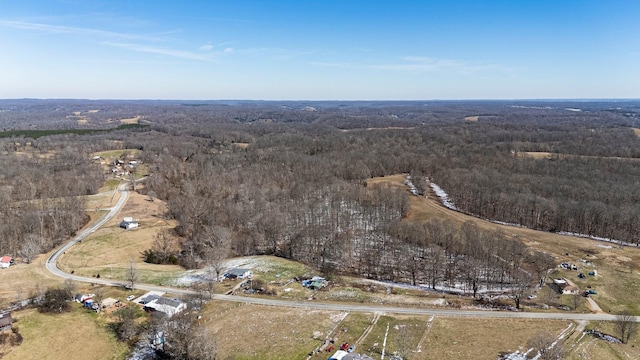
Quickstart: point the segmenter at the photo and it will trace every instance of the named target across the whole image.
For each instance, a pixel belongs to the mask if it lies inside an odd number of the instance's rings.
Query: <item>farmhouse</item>
[[[571,280],[564,278],[560,279],[554,279],[553,281],[559,293],[567,295],[568,294],[578,294],[580,291],[579,287],[574,284]]]
[[[6,331],[10,331],[12,327],[12,317],[10,312],[5,312],[7,313],[0,313],[0,333]]]
[[[233,268],[223,275],[225,278],[234,279],[238,278],[242,279],[249,278],[252,276],[252,271],[248,269],[234,268]]]
[[[8,268],[13,262],[13,261],[12,257],[6,255],[1,258],[0,259],[0,268]]]
[[[147,295],[142,298],[139,302],[144,305],[143,310],[149,312],[153,312],[158,311],[170,316],[180,312],[186,308],[186,304],[176,299],[172,299],[156,295]]]

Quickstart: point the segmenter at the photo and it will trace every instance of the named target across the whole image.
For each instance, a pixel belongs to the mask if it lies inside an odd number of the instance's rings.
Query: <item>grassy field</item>
[[[322,343],[324,338],[336,325],[340,318],[340,312],[322,311],[314,311],[303,309],[292,309],[242,304],[213,302],[205,308],[202,319],[210,332],[215,334],[218,350],[218,357],[222,359],[304,359],[306,355]]]
[[[57,315],[41,314],[34,309],[13,313],[18,322],[13,325],[18,328],[24,339],[23,343],[8,354],[3,359],[7,360],[42,359],[63,359],[67,360],[104,359],[124,359],[129,350],[127,346],[116,341],[115,337],[107,328],[105,323],[99,319],[95,313],[89,313],[78,306],[72,306],[72,312]]]
[[[161,285],[169,285],[185,271],[181,267],[169,265],[158,265],[144,263],[140,253],[150,248],[157,233],[165,229],[169,229],[175,226],[175,221],[163,219],[167,206],[161,201],[148,202],[145,196],[135,193],[130,193],[128,201],[119,214],[110,221],[103,227],[95,232],[66,252],[59,261],[59,267],[68,272],[72,272],[77,275],[93,277],[98,275],[109,278],[124,280],[130,261],[134,262],[140,277],[139,281]],[[132,217],[140,222],[140,228],[126,231],[118,226],[123,217]]]

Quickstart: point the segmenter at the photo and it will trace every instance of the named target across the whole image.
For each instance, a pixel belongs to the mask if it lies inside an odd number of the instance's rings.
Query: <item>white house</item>
[[[251,278],[253,272],[249,269],[233,268],[228,271],[223,275],[227,278],[233,279],[238,278],[243,279],[247,278]]]
[[[557,288],[559,293],[567,295],[576,294],[578,294],[580,291],[579,287],[574,284],[571,280],[564,278],[560,279],[554,279],[553,281]]]
[[[172,299],[156,295],[147,295],[140,300],[140,303],[144,305],[143,309],[146,311],[158,311],[163,313],[169,316],[169,317],[187,308],[187,304],[176,299]]]
[[[139,227],[139,223],[136,221],[135,221],[130,217],[125,217],[124,219],[119,225],[120,228],[123,228],[127,230]]]

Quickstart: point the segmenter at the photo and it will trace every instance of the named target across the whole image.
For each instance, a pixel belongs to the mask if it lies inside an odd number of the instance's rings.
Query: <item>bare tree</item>
[[[93,290],[94,296],[93,298],[99,307],[99,309],[102,309],[102,303],[105,297],[105,288],[102,286],[98,286],[100,287],[95,287]]]
[[[539,251],[535,251],[528,256],[528,261],[531,267],[535,272],[538,278],[538,286],[542,287],[546,281],[548,276],[549,270],[554,267],[556,263],[555,258],[551,255],[545,252]]]
[[[171,234],[171,230],[163,230],[155,235],[151,249],[143,251],[142,255],[145,262],[159,264],[165,264],[169,263],[174,264],[178,261],[177,257],[179,250],[175,239]]]
[[[35,234],[28,234],[22,245],[20,252],[21,256],[26,260],[27,264],[30,264],[33,259],[39,254],[42,248],[42,238]]]
[[[126,271],[126,280],[128,281],[128,285],[131,290],[133,290],[135,286],[135,284],[138,280],[139,278],[139,274],[136,267],[134,262],[131,259],[128,264],[128,267]]]
[[[614,326],[620,338],[623,343],[628,343],[629,339],[637,333],[638,329],[638,323],[635,316],[634,316],[627,311],[623,311],[623,312],[616,316],[616,318],[614,321]]]
[[[541,333],[528,341],[527,347],[534,349],[529,356],[531,358],[535,358],[541,360],[560,360],[564,359],[565,351],[562,343],[557,340],[554,336],[548,333]]]
[[[135,306],[129,305],[125,307],[116,311],[115,314],[117,318],[116,322],[111,325],[116,334],[117,338],[121,341],[135,341],[135,336],[139,333],[140,325],[136,322],[136,318],[140,315],[140,309]]]
[[[514,300],[517,309],[520,309],[520,304],[522,299],[528,294],[531,287],[531,279],[529,275],[523,271],[519,271],[514,275],[512,284],[510,284],[509,296]]]
[[[577,310],[578,306],[582,303],[583,296],[579,293],[574,293],[572,296],[573,302],[573,306],[574,310]]]
[[[64,281],[63,288],[66,292],[69,298],[73,297],[77,289],[77,287],[74,281],[70,279],[67,279]]]
[[[215,339],[211,335],[207,333],[206,328],[199,323],[197,314],[189,311],[184,311],[175,315],[165,323],[165,345],[162,351],[168,355],[173,359],[188,360],[215,360],[217,356]]]

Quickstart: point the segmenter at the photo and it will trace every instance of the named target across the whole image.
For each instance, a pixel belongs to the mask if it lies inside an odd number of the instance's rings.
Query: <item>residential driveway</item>
[[[585,298],[587,307],[594,313],[604,313],[597,303],[590,297],[586,297],[588,298]]]

